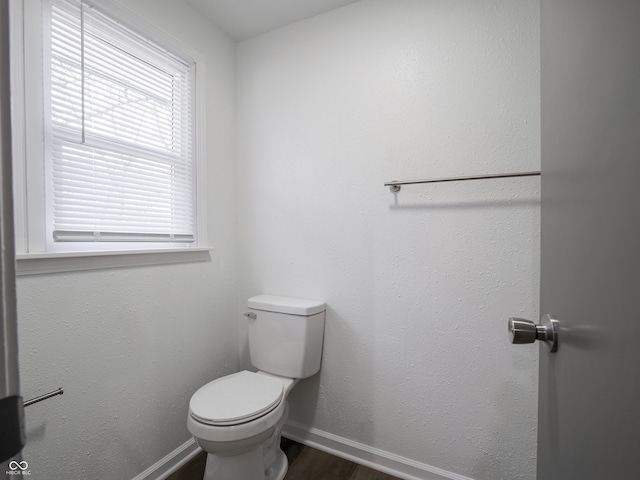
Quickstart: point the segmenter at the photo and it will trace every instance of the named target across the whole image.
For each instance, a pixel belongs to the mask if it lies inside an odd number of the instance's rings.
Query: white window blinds
[[[52,0],[51,21],[50,108],[51,128],[50,171],[52,234],[55,242],[83,241],[100,242],[193,242],[195,237],[195,192],[192,138],[192,66],[136,34],[90,5],[78,0]]]

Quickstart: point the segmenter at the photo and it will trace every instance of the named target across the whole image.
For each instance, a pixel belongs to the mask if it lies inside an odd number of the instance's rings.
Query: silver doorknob
[[[537,340],[544,341],[550,348],[551,353],[557,351],[558,339],[558,322],[551,314],[545,314],[542,319],[540,326],[529,320],[513,317],[509,318],[508,325],[510,340],[512,344],[520,344],[533,343]]]

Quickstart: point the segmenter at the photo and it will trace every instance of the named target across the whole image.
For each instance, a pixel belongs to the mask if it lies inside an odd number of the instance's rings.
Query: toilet
[[[286,457],[280,448],[280,435],[288,414],[287,396],[299,379],[310,377],[320,370],[325,318],[325,303],[317,301],[267,295],[259,295],[248,300],[248,332],[251,363],[258,370],[254,372],[246,370],[213,380],[196,391],[190,400],[187,428],[207,455],[204,480],[283,480],[288,467]]]

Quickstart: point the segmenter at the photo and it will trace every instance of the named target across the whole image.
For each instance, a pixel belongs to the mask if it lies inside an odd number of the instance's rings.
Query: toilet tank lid
[[[320,301],[268,295],[259,295],[248,299],[248,308],[258,310],[304,316],[313,315],[325,311],[326,307],[325,303]]]

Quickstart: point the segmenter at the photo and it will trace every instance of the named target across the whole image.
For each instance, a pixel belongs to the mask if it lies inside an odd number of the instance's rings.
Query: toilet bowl
[[[278,458],[276,445],[269,449],[267,444],[269,439],[279,443],[280,435],[286,418],[287,408],[286,397],[297,380],[273,375],[263,372],[242,371],[210,382],[197,391],[191,398],[187,426],[201,448],[212,456],[208,459],[204,480],[231,478],[277,480],[281,471],[283,477],[286,472],[286,457]]]
[[[288,415],[287,396],[299,379],[313,375],[319,371],[324,328],[325,303],[284,297],[262,295],[249,299],[249,345],[252,364],[261,370],[254,372],[245,370],[211,381],[199,389],[191,398],[187,420],[187,427],[200,447],[208,454],[204,480],[282,480],[287,470],[287,460],[279,445],[281,432]]]

